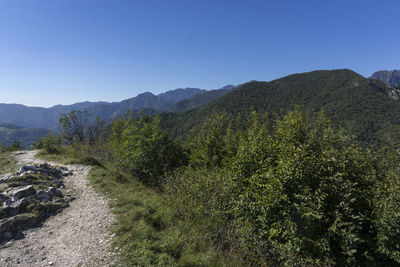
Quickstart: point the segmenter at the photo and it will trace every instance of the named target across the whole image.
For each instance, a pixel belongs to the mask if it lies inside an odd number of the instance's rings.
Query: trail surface
[[[65,194],[69,194],[77,199],[70,202],[70,207],[65,209],[60,213],[47,219],[41,227],[28,230],[23,233],[25,237],[23,239],[10,241],[0,247],[0,266],[60,266],[64,267],[71,266],[113,266],[114,255],[110,248],[111,237],[109,235],[109,226],[114,222],[114,218],[109,209],[107,199],[95,192],[88,183],[86,177],[90,169],[90,166],[78,165],[62,165],[69,169],[74,174],[64,178]],[[16,159],[20,165],[44,163],[45,161],[37,159],[34,156],[38,151],[16,152]],[[50,162],[51,165],[61,165]]]

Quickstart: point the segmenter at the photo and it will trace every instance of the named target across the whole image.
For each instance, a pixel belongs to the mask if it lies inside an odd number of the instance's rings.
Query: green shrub
[[[15,151],[22,150],[25,148],[21,146],[20,142],[15,139],[14,138],[14,142],[7,146],[4,142],[0,147],[0,153],[3,152],[11,152]]]
[[[376,189],[377,193],[377,207],[376,211],[377,215],[378,242],[379,252],[392,260],[398,264],[400,264],[400,179],[400,159],[399,150],[397,153],[389,155],[390,156],[385,158],[390,160],[386,160],[379,159],[388,174],[386,178],[381,180],[381,186]]]
[[[271,127],[270,123],[262,119],[254,112],[249,119],[246,130],[235,132],[228,137],[222,138],[219,131],[202,131],[209,136],[201,136],[197,138],[207,142],[197,142],[188,168],[174,175],[166,185],[170,203],[177,209],[181,217],[185,220],[202,222],[203,228],[212,245],[228,251],[231,256],[250,265],[277,265],[282,266],[319,265],[364,265],[371,262],[388,262],[386,256],[379,253],[377,244],[378,230],[375,198],[378,181],[387,179],[387,171],[378,162],[374,153],[349,144],[349,140],[340,132],[333,130],[330,123],[322,113],[313,116],[297,109],[290,112]],[[388,229],[381,236],[397,233],[398,197],[397,193],[391,195],[393,210],[387,210],[393,221],[387,224]],[[390,253],[394,257],[398,257],[393,246],[400,243],[394,240]],[[220,149],[212,150],[210,144],[217,144]],[[211,164],[216,159],[219,163],[210,168]],[[219,154],[214,151],[225,151],[226,153]],[[227,144],[231,144],[237,142],[232,148]]]
[[[149,117],[144,117],[134,121],[126,121],[120,133],[113,135],[114,140],[110,141],[115,144],[116,150],[116,157],[122,169],[130,173],[145,184],[155,186],[161,184],[161,177],[165,174],[171,173],[172,171],[186,163],[186,154],[183,148],[177,143],[170,138],[166,132],[162,130],[159,124],[159,119],[150,120]]]
[[[35,143],[33,147],[37,149],[42,149],[44,150],[46,154],[60,154],[62,151],[62,147],[61,145],[62,139],[60,135],[52,134],[50,134],[44,137],[41,137],[37,143]]]
[[[329,122],[322,115],[312,118],[295,109],[287,114],[282,120],[278,121],[272,133],[268,134],[262,128],[258,131],[256,125],[248,131],[248,135],[244,137],[240,143],[237,156],[233,159],[232,178],[233,213],[237,216],[239,221],[247,227],[243,237],[253,249],[249,251],[251,260],[257,261],[261,259],[281,265],[302,265],[313,264],[322,265],[335,263],[341,265],[359,265],[370,261],[374,255],[374,240],[376,233],[374,226],[373,202],[375,181],[375,173],[371,155],[347,144],[342,134],[333,132]]]

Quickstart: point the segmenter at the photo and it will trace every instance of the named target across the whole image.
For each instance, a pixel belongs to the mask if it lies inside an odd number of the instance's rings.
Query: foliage
[[[388,174],[388,178],[381,181],[377,194],[377,209],[376,209],[378,221],[377,222],[379,251],[384,255],[392,259],[398,264],[400,264],[400,179],[400,170],[399,168],[400,164],[399,151],[396,152],[398,153],[389,155],[386,162],[382,160],[379,162],[383,162],[385,169]]]
[[[13,143],[7,146],[4,142],[0,147],[0,153],[3,152],[9,152],[21,150],[25,149],[21,146],[20,142],[15,139],[14,139]]]
[[[130,173],[147,185],[159,185],[161,177],[166,174],[170,173],[175,169],[185,164],[186,160],[186,155],[184,149],[176,142],[171,139],[166,132],[161,129],[159,119],[156,118],[151,121],[149,117],[145,116],[136,120],[118,120],[114,122],[110,141],[114,146],[119,159],[119,163],[122,169]]]
[[[51,133],[45,137],[41,137],[37,143],[33,144],[34,149],[42,149],[48,154],[60,154],[62,151],[62,137],[53,133]]]
[[[66,114],[62,114],[59,120],[63,130],[63,136],[69,144],[86,143],[90,145],[94,145],[101,137],[101,135],[105,126],[105,122],[101,120],[97,117],[94,119],[91,118],[91,114],[86,111],[75,110]]]
[[[379,185],[378,181],[386,181],[389,177],[384,165],[379,163],[375,153],[363,150],[350,144],[350,140],[339,131],[335,131],[322,112],[313,117],[302,110],[296,109],[271,125],[265,117],[260,118],[254,111],[248,119],[246,130],[237,129],[227,138],[221,139],[221,131],[212,130],[199,132],[198,139],[206,142],[198,142],[192,155],[200,154],[204,164],[198,164],[199,156],[192,156],[189,168],[170,178],[165,187],[170,202],[178,211],[183,220],[201,220],[207,218],[208,237],[213,245],[229,251],[232,256],[252,265],[364,265],[372,261],[391,263],[388,258],[378,250],[377,237],[384,227],[378,225],[375,201],[375,188]],[[392,216],[392,220],[386,227],[393,227],[380,234],[396,233],[397,219]],[[205,153],[205,151],[223,151],[227,148],[236,153],[224,153],[221,160],[217,157],[218,153]],[[399,249],[392,246],[390,254],[394,256]],[[210,150],[210,144],[224,149]],[[398,204],[391,204],[391,209],[398,209]],[[210,167],[209,162],[221,162]],[[392,215],[393,210],[386,210]],[[381,224],[387,223],[381,219]]]

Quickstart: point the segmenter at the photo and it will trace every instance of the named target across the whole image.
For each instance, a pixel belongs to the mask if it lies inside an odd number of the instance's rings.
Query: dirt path
[[[102,196],[96,193],[88,184],[86,177],[91,167],[80,165],[66,165],[66,167],[73,172],[73,175],[64,178],[65,190],[77,199],[70,202],[70,207],[65,209],[60,213],[47,219],[40,228],[32,229],[24,231],[25,238],[18,240],[11,241],[0,247],[0,266],[78,266],[112,266],[114,255],[110,250],[109,244],[111,240],[109,234],[109,226],[114,222],[114,218],[110,212],[106,199]],[[44,161],[34,158],[37,151],[28,151],[21,153],[17,153],[16,158],[20,165],[31,163],[43,163]],[[58,164],[49,163],[53,165],[60,165]]]

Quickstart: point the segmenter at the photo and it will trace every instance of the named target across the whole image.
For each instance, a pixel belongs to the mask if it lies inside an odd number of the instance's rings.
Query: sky
[[[255,0],[87,0],[0,0],[0,103],[19,103],[24,105],[49,107],[58,104],[69,104],[85,101],[120,101],[146,91],[156,94],[178,88],[193,87],[205,89],[216,89],[228,84],[236,85],[252,80],[268,81],[291,74],[321,69],[349,68],[366,77],[378,70],[400,69],[400,23],[398,17],[400,1],[310,0],[285,0],[277,1]]]

